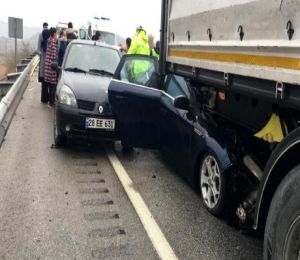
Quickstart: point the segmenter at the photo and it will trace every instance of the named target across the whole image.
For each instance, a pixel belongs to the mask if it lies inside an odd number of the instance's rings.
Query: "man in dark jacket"
[[[100,31],[96,31],[95,33],[96,34],[92,36],[92,40],[97,41],[101,40],[100,39],[100,34],[101,36]]]
[[[46,23],[43,23],[43,30],[40,34],[38,39],[38,43],[37,50],[40,56],[39,72],[39,76],[38,81],[41,82],[41,102],[45,104],[49,101],[48,98],[48,89],[45,83],[44,78],[45,54],[46,56],[47,41],[50,35],[50,33],[48,29],[48,23],[44,22]]]

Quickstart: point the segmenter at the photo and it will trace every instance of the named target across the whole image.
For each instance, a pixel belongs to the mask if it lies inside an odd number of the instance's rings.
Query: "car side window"
[[[120,69],[119,74],[119,80],[136,84],[149,87],[157,88],[158,86],[158,79],[159,79],[155,62],[155,60],[149,57],[145,56],[126,55],[125,61]]]
[[[183,77],[176,75],[168,75],[165,85],[165,92],[167,93],[174,98],[178,96],[182,96],[182,95],[190,99],[190,94],[188,85],[186,81]]]

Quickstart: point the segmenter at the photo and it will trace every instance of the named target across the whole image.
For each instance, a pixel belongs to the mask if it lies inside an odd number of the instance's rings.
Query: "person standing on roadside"
[[[72,22],[69,22],[68,24],[68,28],[66,30],[67,37],[67,41],[69,42],[75,39],[77,39],[77,36],[74,29],[73,30],[73,26]]]
[[[57,37],[57,33],[56,28],[51,27],[50,30],[50,36],[47,43],[47,47],[45,59],[45,81],[48,88],[49,94],[49,106],[53,106],[55,102],[55,95],[57,80],[57,72],[50,67],[53,62],[57,62],[58,56],[58,52]]]
[[[157,57],[155,58],[159,59],[159,53],[160,41],[156,41],[156,45],[155,46],[151,51],[150,56]]]
[[[49,96],[48,89],[45,83],[44,77],[45,61],[46,51],[47,45],[47,41],[50,35],[50,31],[48,29],[48,23],[46,22],[44,23],[43,24],[43,30],[40,34],[38,39],[38,43],[37,50],[40,56],[39,72],[38,81],[41,82],[41,102],[45,104],[47,104],[49,100]]]
[[[119,45],[121,53],[122,52],[127,53],[131,45],[131,43],[132,39],[129,37],[127,38],[126,39],[126,47],[125,47],[121,44]]]
[[[94,35],[92,36],[92,40],[95,41],[99,41],[100,39],[100,35],[101,37],[100,31],[96,31]]]
[[[66,31],[65,30],[61,30],[60,35],[58,41],[58,47],[59,51],[58,52],[58,65],[61,66],[62,66],[64,55],[68,44],[67,39]]]
[[[132,39],[129,37],[127,38],[126,39],[126,43],[127,51],[128,51],[131,45],[131,43]]]

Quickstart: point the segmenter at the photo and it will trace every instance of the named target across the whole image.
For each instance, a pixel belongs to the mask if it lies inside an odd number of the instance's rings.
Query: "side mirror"
[[[177,96],[176,98],[175,96],[174,102],[174,106],[179,109],[187,110],[187,112],[190,108],[190,103],[187,97],[185,96]]]
[[[55,72],[60,72],[61,70],[61,66],[60,68],[56,62],[53,62],[51,65],[51,69],[57,71]]]

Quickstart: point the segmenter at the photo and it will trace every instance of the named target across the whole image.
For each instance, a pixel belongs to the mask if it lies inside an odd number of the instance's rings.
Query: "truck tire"
[[[225,207],[226,185],[226,181],[225,174],[220,172],[220,168],[216,159],[213,155],[208,153],[203,156],[200,166],[199,173],[199,181],[201,198],[203,204],[210,213],[216,216],[220,216],[222,214]]]
[[[270,210],[269,210],[266,224],[264,240],[264,260],[300,260],[300,166],[297,166],[284,178],[276,191],[271,203]]]

